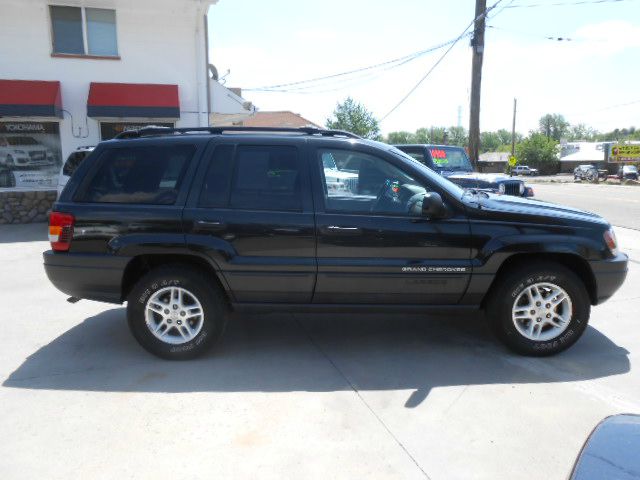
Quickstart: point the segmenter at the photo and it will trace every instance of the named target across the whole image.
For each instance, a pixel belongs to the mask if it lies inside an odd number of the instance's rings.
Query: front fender
[[[468,288],[461,302],[463,304],[478,304],[482,302],[498,275],[502,267],[518,258],[520,261],[527,262],[529,258],[531,262],[538,261],[546,255],[551,259],[564,259],[566,263],[580,265],[579,274],[588,274],[588,278],[584,279],[589,290],[594,282],[590,263],[606,258],[606,253],[602,248],[602,243],[589,236],[564,234],[511,234],[494,237],[476,250],[471,262],[472,268],[472,273]]]

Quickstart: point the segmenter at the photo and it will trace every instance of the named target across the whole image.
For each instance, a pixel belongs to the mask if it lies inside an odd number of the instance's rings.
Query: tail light
[[[54,251],[67,251],[69,250],[73,234],[73,230],[75,221],[74,215],[52,211],[49,217],[49,240]]]

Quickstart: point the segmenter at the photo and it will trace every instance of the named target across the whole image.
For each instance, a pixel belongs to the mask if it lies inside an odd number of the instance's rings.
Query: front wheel
[[[568,348],[576,342],[586,329],[590,314],[590,300],[584,285],[580,279],[571,271],[559,264],[543,262],[537,265],[513,270],[501,279],[494,289],[487,305],[487,318],[494,332],[507,347],[520,354],[534,356],[543,356],[555,354]]]
[[[174,265],[154,269],[141,278],[128,296],[127,314],[129,326],[136,340],[148,351],[162,358],[169,359],[189,359],[203,354],[221,336],[227,319],[227,305],[224,296],[213,280],[199,270],[184,266]]]

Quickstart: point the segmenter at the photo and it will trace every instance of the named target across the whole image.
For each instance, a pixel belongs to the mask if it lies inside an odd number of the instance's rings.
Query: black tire
[[[535,356],[546,356],[558,353],[568,348],[576,342],[584,332],[587,326],[590,314],[590,298],[583,283],[577,275],[562,265],[551,262],[538,262],[530,266],[523,265],[513,269],[504,275],[493,288],[487,304],[486,315],[491,328],[499,339],[510,349],[522,355]],[[556,337],[542,341],[533,340],[526,337],[518,331],[512,318],[512,309],[521,292],[533,284],[546,282],[559,286],[569,295],[572,306],[571,317],[565,330]]]
[[[194,358],[204,353],[221,337],[228,318],[228,306],[225,296],[213,279],[202,271],[191,267],[179,265],[168,265],[153,269],[141,278],[136,284],[128,296],[127,315],[129,326],[133,335],[143,348],[161,358],[172,360],[182,360]],[[200,302],[203,312],[202,325],[199,332],[187,342],[178,344],[173,344],[160,340],[150,329],[147,325],[145,314],[148,300],[157,292],[168,287],[179,287],[185,290]],[[175,323],[170,327],[166,327],[165,331],[173,328],[172,332],[177,339],[177,327]]]

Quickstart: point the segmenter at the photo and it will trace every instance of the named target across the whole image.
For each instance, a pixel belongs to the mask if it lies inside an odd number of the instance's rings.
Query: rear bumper
[[[67,295],[80,298],[119,304],[123,302],[121,288],[124,271],[130,259],[126,257],[120,257],[102,254],[58,253],[50,250],[43,253],[45,271],[49,279],[56,288]]]
[[[626,277],[628,269],[628,259],[627,255],[623,253],[619,253],[615,258],[607,260],[589,262],[596,282],[596,304],[601,304],[613,295],[620,287],[623,283]]]

